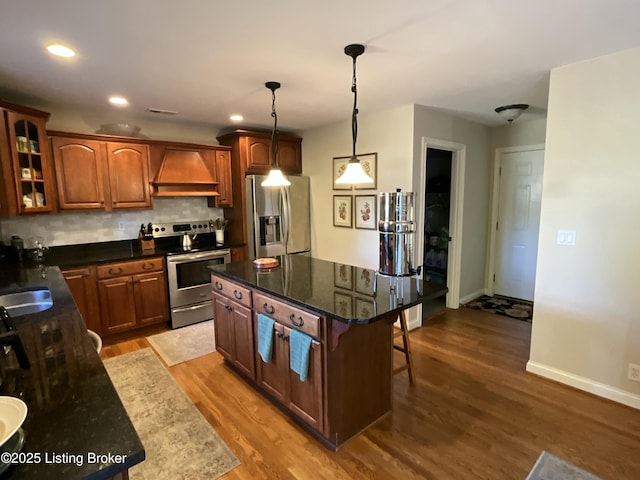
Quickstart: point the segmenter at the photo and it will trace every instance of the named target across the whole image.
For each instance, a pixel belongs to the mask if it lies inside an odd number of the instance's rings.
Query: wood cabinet
[[[51,140],[58,191],[58,200],[61,209],[103,209],[107,211],[126,208],[149,208],[151,204],[149,181],[149,151],[146,145],[134,143],[97,140],[83,136],[61,136],[53,132]]]
[[[214,311],[214,323],[217,349],[226,359],[232,363],[250,378],[255,379],[255,361],[253,343],[253,334],[252,311],[245,306],[229,298],[214,291],[213,295]]]
[[[34,213],[47,213],[56,211],[54,184],[45,125],[49,113],[0,101],[0,172],[2,184],[0,191],[0,215],[11,216]]]
[[[219,195],[216,198],[216,207],[233,207],[232,186],[231,151],[227,150],[217,150],[215,153],[215,166],[218,184],[218,191]]]
[[[245,244],[244,246],[235,246],[230,248],[231,262],[236,262],[243,261],[248,259],[248,248]]]
[[[64,277],[78,309],[87,327],[102,336],[102,328],[100,318],[99,304],[97,286],[97,279],[94,265],[85,267],[62,269],[62,273]]]
[[[151,324],[167,321],[169,317],[166,272],[163,257],[153,257],[148,259],[113,263],[98,266],[97,271],[101,318],[103,332],[108,335]]]
[[[231,147],[232,205],[224,215],[229,220],[227,238],[230,243],[247,244],[246,209],[247,203],[245,185],[245,175],[250,174],[266,174],[271,167],[270,163],[271,133],[242,130],[236,130],[218,137],[219,144]],[[301,138],[288,134],[279,134],[277,163],[285,174],[298,174],[302,173],[301,156]]]

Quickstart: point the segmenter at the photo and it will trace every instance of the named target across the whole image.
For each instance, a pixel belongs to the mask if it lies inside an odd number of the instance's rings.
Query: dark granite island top
[[[28,414],[22,427],[26,435],[22,453],[31,454],[31,463],[26,463],[30,456],[24,456],[25,462],[13,465],[0,475],[0,479],[109,479],[145,459],[144,448],[91,341],[63,277],[57,267],[30,268],[17,265],[1,265],[0,294],[36,287],[46,287],[52,292],[53,306],[46,311],[13,318],[32,367],[27,370],[20,369],[13,351],[0,353],[0,394],[21,398],[28,406]],[[93,464],[88,452],[105,456]],[[56,457],[60,463],[54,463]]]
[[[251,261],[230,263],[210,267],[213,273],[291,302],[322,315],[350,324],[367,324],[384,318],[390,315],[446,294],[447,288],[441,284],[409,278],[397,279],[403,286],[402,291],[398,286],[394,291],[389,287],[394,278],[377,275],[374,270],[338,263],[300,255],[285,255],[278,258],[281,266],[268,271],[257,269]]]

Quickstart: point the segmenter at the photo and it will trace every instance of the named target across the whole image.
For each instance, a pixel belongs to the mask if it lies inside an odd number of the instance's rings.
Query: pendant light
[[[261,186],[270,187],[277,187],[290,186],[291,184],[284,176],[279,168],[277,168],[276,163],[278,150],[277,137],[277,115],[275,107],[275,91],[281,86],[280,82],[265,82],[266,87],[272,91],[272,111],[271,115],[274,119],[274,124],[272,132],[271,145],[271,163],[272,167],[266,179],[261,184]]]
[[[364,52],[365,48],[363,44],[351,44],[346,46],[344,50],[345,54],[352,57],[353,61],[353,77],[351,90],[354,95],[354,100],[352,116],[352,155],[343,174],[336,180],[336,184],[373,184],[374,180],[366,173],[356,155],[357,121],[357,116],[358,112],[357,105],[356,65],[356,58]]]

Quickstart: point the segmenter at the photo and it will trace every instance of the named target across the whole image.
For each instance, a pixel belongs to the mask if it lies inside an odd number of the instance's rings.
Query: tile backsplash
[[[53,246],[130,239],[136,238],[141,224],[176,222],[188,220],[201,220],[224,216],[222,208],[209,208],[205,197],[185,198],[174,197],[170,198],[153,198],[153,210],[123,210],[111,212],[67,212],[0,219],[0,230],[2,239],[8,246],[12,235],[18,235],[24,239],[26,248],[32,248],[30,238],[41,237],[46,245]],[[125,227],[121,231],[120,226]]]

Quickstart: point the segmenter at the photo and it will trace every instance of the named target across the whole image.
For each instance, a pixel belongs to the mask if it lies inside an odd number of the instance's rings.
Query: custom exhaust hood
[[[207,166],[207,160],[201,151],[173,149],[168,148],[164,151],[161,165],[155,178],[151,183],[154,188],[153,195],[157,197],[162,196],[218,196],[218,184],[211,171]]]

